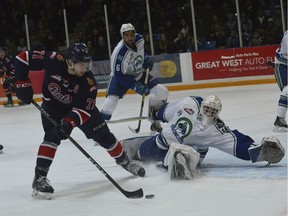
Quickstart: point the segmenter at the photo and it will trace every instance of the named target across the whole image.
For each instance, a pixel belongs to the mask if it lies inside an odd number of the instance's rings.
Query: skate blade
[[[273,132],[284,133],[288,131],[288,129],[284,127],[275,126],[273,130]]]
[[[7,108],[14,107],[14,105],[3,105],[3,107]]]
[[[52,198],[52,193],[47,193],[38,191],[34,189],[33,190],[33,191],[31,195],[33,198],[44,200],[51,200]]]

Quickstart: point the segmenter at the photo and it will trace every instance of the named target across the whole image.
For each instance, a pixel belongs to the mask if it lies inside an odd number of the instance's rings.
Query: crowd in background
[[[77,41],[86,43],[94,60],[109,60],[109,54],[107,42],[107,35],[105,21],[104,4],[107,8],[111,51],[120,39],[119,29],[122,24],[129,22],[133,24],[138,32],[142,34],[145,40],[145,51],[151,55],[150,39],[146,7],[146,0],[49,0],[0,0],[0,44],[13,56],[23,50],[27,50],[24,16],[26,14],[28,19],[29,33],[31,47],[41,44],[47,50],[58,50],[66,46],[65,26],[63,16],[63,7],[66,12],[70,41]],[[149,1],[153,36],[154,54],[182,53],[195,51],[191,13],[190,0],[166,0],[164,5],[160,0]],[[235,0],[194,0],[197,36],[197,43],[200,50],[230,48],[239,47],[239,38]],[[243,46],[253,46],[273,44],[279,44],[283,34],[280,4],[280,0],[239,0],[241,26]],[[285,17],[287,17],[287,1],[283,1],[285,10]],[[287,27],[287,19],[285,24]]]

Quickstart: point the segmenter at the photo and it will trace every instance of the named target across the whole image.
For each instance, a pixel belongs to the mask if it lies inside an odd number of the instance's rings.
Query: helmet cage
[[[208,97],[202,102],[201,109],[201,113],[202,115],[207,117],[211,119],[216,119],[221,111],[222,107],[221,100],[216,96],[213,95]]]

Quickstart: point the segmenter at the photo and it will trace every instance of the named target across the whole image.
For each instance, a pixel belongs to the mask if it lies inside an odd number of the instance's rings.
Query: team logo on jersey
[[[179,142],[179,143],[183,143],[185,138],[190,135],[191,132],[193,128],[193,126],[192,121],[185,117],[180,117],[176,122],[176,123],[171,125],[171,129],[176,138]]]
[[[48,85],[48,89],[51,94],[53,98],[60,102],[64,104],[68,104],[72,103],[72,101],[73,99],[71,95],[67,94],[63,94],[62,95],[61,88],[57,83],[53,83],[53,82]]]
[[[142,70],[142,66],[143,62],[142,56],[137,56],[134,60],[134,68],[137,70],[135,71]]]

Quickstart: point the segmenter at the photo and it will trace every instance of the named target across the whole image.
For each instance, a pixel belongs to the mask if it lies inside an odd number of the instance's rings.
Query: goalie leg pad
[[[193,171],[195,170],[200,157],[200,154],[193,149],[192,147],[184,145],[172,143],[170,146],[169,151],[168,151],[164,160],[164,165],[169,167],[168,168],[168,172],[170,176],[171,179],[192,179],[193,177]]]
[[[278,139],[275,137],[264,137],[260,145],[254,145],[252,146],[248,149],[252,162],[267,161],[270,163],[276,163],[280,162],[285,155],[285,150]]]

